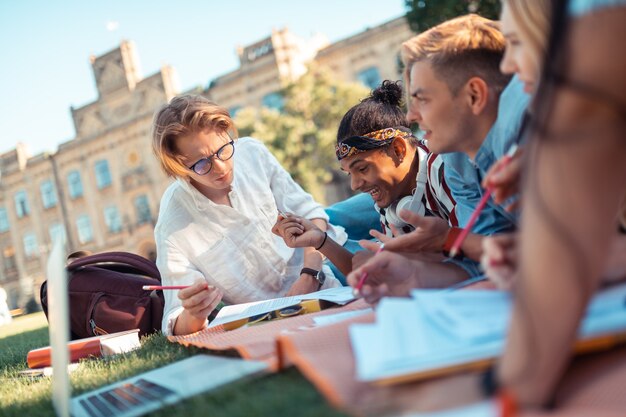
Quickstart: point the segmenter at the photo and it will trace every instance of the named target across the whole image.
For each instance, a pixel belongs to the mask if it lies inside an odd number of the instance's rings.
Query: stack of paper
[[[349,330],[357,367],[357,377],[363,381],[405,379],[409,375],[433,375],[442,370],[493,359],[501,354],[504,347],[512,303],[509,293],[497,291],[464,291],[414,290],[411,299],[384,298],[377,311],[377,323],[353,325]],[[626,284],[599,293],[592,300],[580,328],[580,338],[585,339],[626,331]]]

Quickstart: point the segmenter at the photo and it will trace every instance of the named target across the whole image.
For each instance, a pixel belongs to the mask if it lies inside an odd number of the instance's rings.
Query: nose
[[[228,171],[228,167],[229,161],[223,161],[219,159],[214,157],[213,159],[212,157],[212,172],[215,174],[223,174]]]
[[[504,74],[512,74],[517,71],[517,67],[513,58],[512,59],[511,47],[507,46],[503,57],[500,63],[500,71]]]
[[[420,113],[418,107],[417,109],[417,105],[413,104],[415,105],[409,105],[406,116],[406,119],[409,124],[416,123],[421,123],[422,119],[421,113]]]
[[[361,188],[363,184],[363,180],[361,179],[359,175],[351,175],[350,179],[351,183],[351,189],[354,191],[359,191]]]

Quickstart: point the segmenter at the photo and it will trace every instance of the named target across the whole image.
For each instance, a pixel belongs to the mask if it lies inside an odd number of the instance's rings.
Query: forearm
[[[482,256],[483,251],[482,246],[483,235],[473,233],[469,233],[467,237],[461,245],[461,249],[466,257],[472,260],[479,262]]]
[[[420,262],[419,266],[416,270],[414,279],[415,279],[415,288],[445,288],[465,280],[469,278],[469,274],[462,268],[454,264],[438,262]]]
[[[183,310],[176,320],[173,330],[173,335],[184,335],[194,333],[202,329],[206,323],[206,319],[200,319],[193,316],[189,314],[188,310]]]
[[[350,273],[352,269],[352,260],[353,254],[329,237],[327,237],[325,242],[319,250],[326,257],[340,270],[342,274],[346,275]]]

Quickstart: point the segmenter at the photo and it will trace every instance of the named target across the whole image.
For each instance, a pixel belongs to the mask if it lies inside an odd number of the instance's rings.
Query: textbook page
[[[469,291],[449,292],[430,290],[419,290],[412,293],[414,299],[403,300],[383,299],[377,311],[376,323],[350,326],[350,337],[355,358],[358,379],[364,381],[391,379],[405,375],[425,373],[491,359],[500,355],[504,348],[512,302],[508,294],[496,291]],[[626,283],[600,292],[593,297],[579,331],[580,338],[600,337],[626,331]]]
[[[215,327],[215,326],[246,318],[291,306],[297,304],[302,300],[317,299],[331,302],[342,305],[355,299],[351,287],[340,287],[336,288],[332,288],[312,293],[288,297],[277,298],[268,300],[226,306],[221,309],[215,319],[210,323],[208,327]]]

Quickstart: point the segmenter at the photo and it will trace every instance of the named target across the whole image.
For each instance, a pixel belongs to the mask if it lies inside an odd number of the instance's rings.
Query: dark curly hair
[[[364,135],[364,134],[390,127],[409,127],[403,107],[403,89],[400,81],[395,81],[385,80],[379,87],[373,90],[369,96],[353,107],[345,114],[340,123],[337,134],[337,143],[349,137]]]

